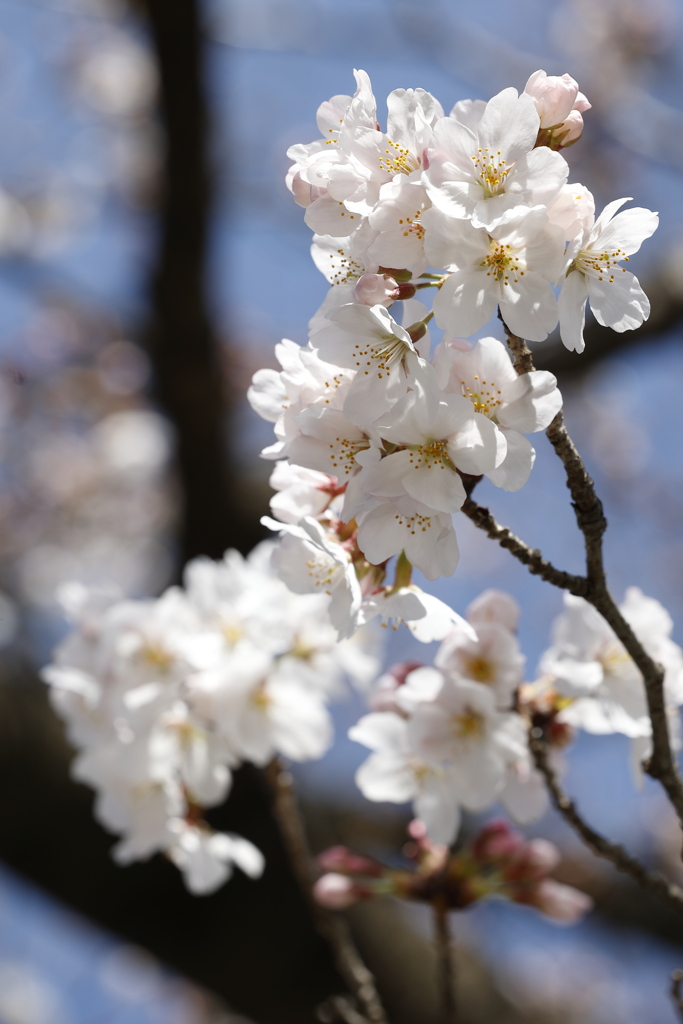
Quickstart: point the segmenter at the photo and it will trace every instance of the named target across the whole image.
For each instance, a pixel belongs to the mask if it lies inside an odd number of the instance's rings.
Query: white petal
[[[588,296],[588,289],[586,279],[583,274],[578,271],[573,271],[567,277],[562,286],[558,299],[561,339],[566,348],[571,351],[583,352],[585,345],[583,334],[585,322],[585,309]]]

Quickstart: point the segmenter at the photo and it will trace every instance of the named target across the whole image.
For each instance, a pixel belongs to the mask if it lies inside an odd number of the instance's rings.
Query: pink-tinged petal
[[[659,221],[658,214],[645,208],[633,208],[617,214],[606,226],[594,243],[595,247],[605,251],[620,249],[627,255],[636,253],[644,240],[652,235],[657,228]]]
[[[486,108],[486,102],[482,100],[472,100],[470,99],[457,102],[448,115],[467,127],[476,135],[478,132],[480,123]]]
[[[507,453],[504,461],[498,468],[488,472],[487,477],[494,485],[511,492],[519,490],[528,480],[535,458],[535,449],[524,435],[514,431],[507,431],[505,435],[507,442]]]
[[[547,371],[533,371],[518,376],[503,388],[502,393],[504,404],[498,411],[498,422],[502,428],[509,428],[522,433],[530,433],[546,429],[562,406],[562,397],[557,385],[557,379]]]
[[[435,510],[447,513],[454,513],[460,509],[466,498],[466,494],[460,476],[453,470],[442,463],[413,468],[403,477],[403,483],[407,493],[430,508]]]
[[[449,453],[454,463],[462,472],[472,475],[487,473],[502,463],[506,453],[507,443],[504,435],[493,422],[483,415],[475,412],[468,419],[448,445]]]
[[[363,745],[374,751],[404,757],[408,750],[406,721],[394,712],[384,712],[382,713],[372,713],[364,716],[350,729],[348,734],[350,739]]]
[[[523,280],[515,284],[511,279],[509,284],[501,289],[500,308],[503,319],[514,335],[532,341],[543,341],[556,326],[558,321],[558,311],[557,302],[551,285],[538,274],[527,271]]]
[[[430,581],[453,575],[459,559],[459,552],[456,535],[449,517],[442,515],[431,517],[428,524],[417,522],[413,531],[407,531],[404,547],[406,555],[415,567]]]
[[[472,154],[476,152],[479,145],[476,134],[460,121],[450,117],[439,119],[435,126],[432,139],[429,146],[429,169],[426,173],[426,181],[439,187],[449,179],[449,173],[459,180],[464,173],[470,179],[472,175]]]
[[[381,802],[406,803],[414,797],[417,788],[414,771],[406,762],[405,757],[381,753],[371,755],[356,772],[355,779],[356,783],[366,799]]]
[[[407,476],[414,471],[411,462],[411,452],[404,450],[392,454],[383,458],[379,464],[373,467],[364,483],[366,492],[374,496],[385,497],[397,497],[405,493],[404,481]]]
[[[567,277],[559,294],[558,301],[561,339],[567,349],[581,353],[585,347],[583,332],[585,324],[585,310],[588,293],[587,281],[583,274],[577,271],[573,271]]]
[[[507,780],[499,798],[506,811],[518,825],[526,826],[540,819],[548,808],[548,795],[544,780],[540,773],[524,762],[519,765],[512,765],[508,770]]]
[[[533,99],[524,93],[519,97],[515,88],[507,88],[496,95],[489,101],[479,125],[479,145],[483,148],[488,146],[494,153],[499,150],[504,153],[508,161],[517,160],[534,148],[539,128],[540,120]]]
[[[566,183],[570,167],[562,156],[546,147],[539,147],[519,160],[511,176],[508,188],[512,193],[531,192],[531,201],[527,199],[529,205],[541,204],[546,205],[554,198]]]
[[[430,772],[423,780],[418,794],[414,801],[414,809],[417,816],[425,825],[429,838],[434,842],[450,845],[455,839],[459,831],[461,816],[453,780],[447,776]]]
[[[494,279],[488,277],[480,268],[456,271],[450,275],[434,298],[433,309],[437,325],[454,335],[462,337],[469,337],[487,323],[494,314],[500,290]]]
[[[587,279],[588,292],[591,308],[596,319],[600,324],[619,332],[638,328],[650,315],[650,304],[636,277],[630,273],[617,270],[613,281],[596,279],[593,275]]]
[[[625,197],[611,202],[605,206],[601,213],[595,222],[588,238],[587,245],[592,246],[593,242],[602,234],[606,227],[622,206],[627,202],[631,201],[633,197]]]
[[[318,234],[339,237],[345,237],[351,234],[360,226],[362,218],[356,214],[351,214],[345,207],[343,203],[333,199],[330,195],[326,194],[317,199],[307,207],[304,219],[308,227]]]
[[[504,384],[517,382],[518,378],[515,372],[506,347],[498,340],[492,337],[485,337],[477,341],[473,353],[478,363],[478,369],[475,371],[483,381],[495,382],[499,388]]]

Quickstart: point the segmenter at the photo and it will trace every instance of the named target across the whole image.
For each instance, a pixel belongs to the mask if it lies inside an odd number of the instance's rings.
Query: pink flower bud
[[[329,848],[318,855],[316,859],[318,865],[323,871],[342,872],[353,875],[364,875],[372,877],[381,877],[385,872],[384,866],[372,858],[357,854],[342,845]]]
[[[551,879],[546,879],[533,889],[531,900],[520,900],[520,902],[527,902],[535,906],[543,913],[559,921],[567,923],[573,923],[579,920],[593,908],[593,901],[588,895],[572,887],[557,882]]]
[[[571,111],[555,134],[561,141],[559,148],[563,148],[577,141],[582,135],[584,125],[582,115],[577,109]]]
[[[399,286],[395,279],[388,275],[376,274],[365,272],[357,281],[354,291],[354,297],[357,302],[371,306],[377,304],[388,306],[400,296]]]
[[[533,839],[524,845],[516,857],[507,864],[504,870],[504,878],[510,882],[541,882],[546,879],[553,868],[557,866],[560,860],[560,853],[556,846],[544,839]]]
[[[351,879],[344,875],[333,873],[327,873],[317,880],[313,887],[313,896],[319,904],[329,909],[344,909],[371,895],[369,890],[358,885]]]
[[[548,76],[545,71],[540,70],[531,75],[525,87],[525,93],[533,98],[540,118],[540,129],[550,128],[562,124],[575,107],[575,103],[579,94],[578,84],[568,73],[561,76]]]
[[[505,821],[494,821],[485,826],[475,839],[472,845],[472,853],[475,859],[483,863],[517,860],[525,848],[524,840],[521,835],[513,831]]]

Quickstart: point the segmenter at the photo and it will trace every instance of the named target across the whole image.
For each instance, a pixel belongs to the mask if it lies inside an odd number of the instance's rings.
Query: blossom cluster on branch
[[[566,347],[581,352],[586,302],[600,323],[619,331],[637,328],[649,314],[648,299],[625,264],[657,227],[657,214],[612,201],[596,219],[593,197],[583,185],[568,183],[569,167],[561,151],[579,139],[589,104],[572,78],[533,74],[522,93],[507,88],[488,101],[460,100],[448,115],[424,89],[396,90],[389,95],[387,131],[381,129],[368,75],[357,70],[354,96],[334,96],[317,110],[321,139],[291,148],[287,183],[313,232],[312,257],[331,287],[312,319],[306,347],[285,339],[275,349],[280,368],[258,370],[248,394],[254,410],[274,425],[275,439],[261,454],[273,461],[271,512],[262,522],[278,535],[244,559],[230,551],[221,564],[199,558],[186,568],[185,586],[146,603],[72,585],[62,595],[75,627],[43,674],[78,752],[73,774],[97,789],[96,815],[122,837],[113,853],[122,863],[160,851],[181,867],[192,892],[210,892],[230,875],[234,863],[255,877],[264,867],[259,851],[245,838],[213,832],[203,813],[226,797],[233,769],[246,760],[262,768],[280,756],[296,761],[320,758],[333,742],[328,704],[348,678],[366,692],[369,708],[348,734],[371,751],[355,779],[368,800],[413,804],[414,872],[394,870],[346,850],[327,851],[315,892],[320,904],[339,907],[382,891],[455,909],[488,895],[506,896],[567,920],[581,916],[589,901],[548,879],[557,855],[541,841],[525,842],[502,824],[490,825],[469,846],[450,855],[464,812],[480,812],[499,804],[521,825],[538,820],[551,798],[562,808],[563,753],[579,728],[596,734],[621,733],[632,739],[634,767],[661,753],[661,733],[678,745],[678,709],[683,703],[683,652],[671,639],[672,621],[659,603],[631,587],[620,609],[608,602],[600,549],[604,519],[592,483],[562,425],[562,400],[554,375],[533,369],[522,339],[542,343],[557,326]],[[517,637],[519,609],[511,596],[486,590],[462,615],[412,582],[413,566],[430,581],[453,573],[459,559],[453,517],[462,507],[485,514],[485,528],[548,580],[593,600],[569,594],[537,672],[528,677]],[[506,491],[519,491],[532,471],[536,451],[527,436],[545,429],[564,464],[588,551],[586,578],[556,570],[468,499],[482,477]],[[401,663],[379,678],[374,623],[407,626],[420,642],[441,641],[433,664]],[[647,885],[647,870],[583,825],[603,854]],[[494,336],[466,341],[486,325],[497,308],[516,360]],[[433,320],[446,333],[433,351],[428,324]],[[678,776],[670,769],[667,792],[677,794]],[[582,512],[577,478],[591,500]],[[598,589],[609,622],[596,610]],[[432,310],[419,299],[434,292]]]
[[[263,872],[263,857],[251,842],[234,834],[215,833],[204,818],[204,811],[224,801],[229,792],[233,770],[245,761],[263,767],[279,754],[297,762],[321,757],[334,741],[328,702],[343,693],[345,678],[363,686],[377,674],[376,642],[367,632],[339,645],[327,614],[325,595],[292,596],[270,567],[273,544],[265,541],[246,559],[231,550],[220,563],[201,557],[186,566],[184,588],[172,588],[155,601],[122,600],[119,593],[72,584],[62,589],[61,600],[74,626],[43,673],[56,711],[67,722],[69,738],[79,752],[73,766],[73,776],[96,789],[95,815],[106,828],[122,836],[112,853],[122,865],[161,851],[182,870],[189,889],[198,894],[212,891],[229,877],[234,863],[253,877]]]

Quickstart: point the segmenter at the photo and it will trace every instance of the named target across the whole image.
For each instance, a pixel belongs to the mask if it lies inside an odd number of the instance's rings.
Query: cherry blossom
[[[638,251],[642,242],[653,234],[658,224],[658,214],[643,208],[633,208],[627,211],[617,212],[628,199],[621,199],[608,204],[595,222],[587,224],[583,232],[575,237],[568,248],[566,269],[559,298],[560,331],[563,342],[568,349],[582,352],[585,346],[583,335],[586,302],[590,300],[591,308],[598,323],[619,332],[638,328],[649,316],[650,304],[636,277],[619,264]]]

